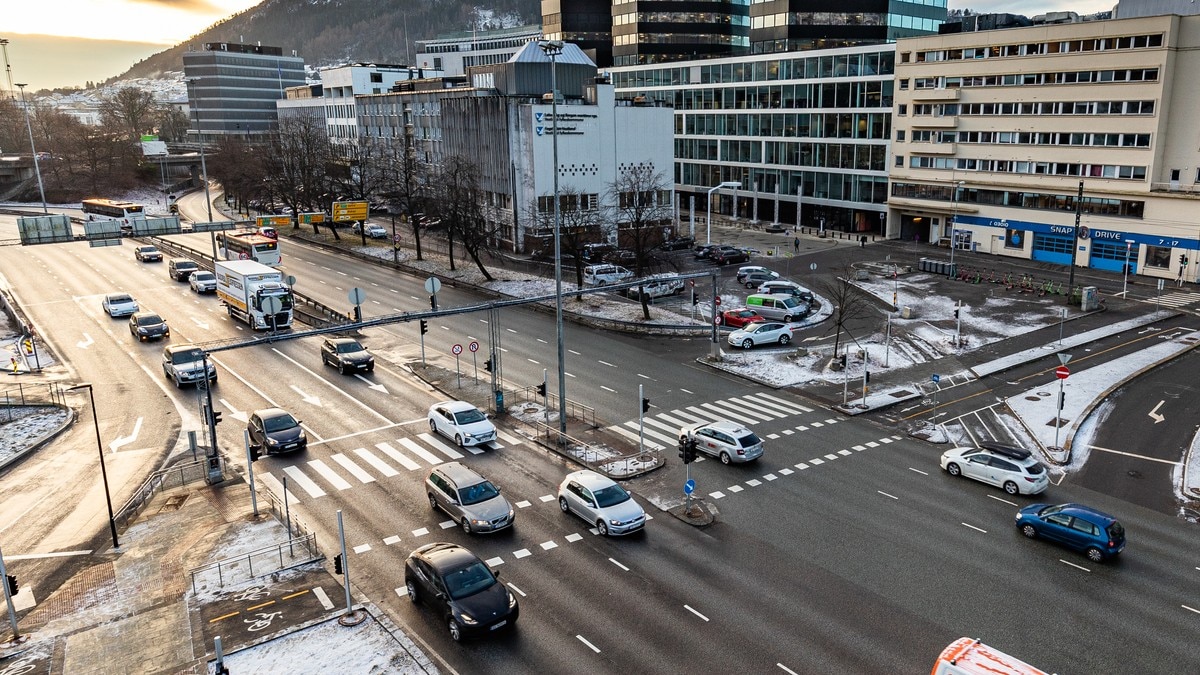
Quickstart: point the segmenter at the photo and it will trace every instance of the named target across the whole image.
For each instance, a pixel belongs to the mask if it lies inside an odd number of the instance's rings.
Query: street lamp
[[[563,321],[562,291],[561,244],[560,240],[561,218],[559,198],[559,177],[557,119],[557,102],[556,59],[563,52],[564,43],[560,40],[547,40],[539,42],[539,46],[551,61],[551,120],[553,172],[554,228],[553,232],[555,285],[556,295],[555,303],[558,365],[559,427],[562,434],[566,433],[565,351]]]
[[[1127,298],[1127,287],[1130,265],[1130,261],[1132,245],[1135,243],[1133,239],[1126,239],[1125,241],[1127,249],[1124,271],[1124,278],[1122,296],[1123,298]]]
[[[36,175],[42,204],[44,213],[48,215],[48,210],[46,201],[38,156],[34,143],[34,137],[32,131],[28,106],[25,99],[24,88],[28,85],[25,83],[16,83],[16,86],[20,89],[22,106],[27,126]]]
[[[190,89],[193,93],[191,100],[196,102],[195,108],[197,128],[197,137],[199,141],[202,173],[202,179],[204,183],[204,187],[208,221],[213,222],[206,165],[204,143],[198,103],[198,95],[195,95],[195,89],[194,85],[201,79],[194,77],[186,79]],[[214,260],[216,259],[214,242]]]
[[[105,491],[110,529],[114,549],[119,548],[118,538],[108,484],[103,450],[98,423],[98,419],[94,399],[93,388],[90,383],[83,383],[66,389],[69,391],[75,391],[87,388],[91,405],[102,474],[102,479]]]
[[[965,181],[960,180],[955,183],[952,204],[951,228],[950,229],[951,239],[950,246],[951,250],[950,255],[950,261],[951,275],[955,274],[954,259],[956,244],[956,228],[957,206],[959,198],[959,192]]]
[[[707,191],[706,208],[706,244],[711,244],[711,197],[714,192],[720,189],[727,188],[738,188],[741,184],[737,181],[725,181]]]

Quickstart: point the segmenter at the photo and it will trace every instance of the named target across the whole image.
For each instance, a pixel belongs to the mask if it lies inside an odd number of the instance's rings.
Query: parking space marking
[[[457,523],[453,520],[447,520],[438,523],[441,529],[447,529],[452,528],[457,526]]]
[[[371,550],[372,548],[370,544],[361,544],[363,545],[356,546],[352,549],[354,553],[359,554],[366,552]]]
[[[573,543],[582,539],[582,535],[575,533],[571,533],[565,537],[566,541]]]
[[[390,546],[399,543],[401,540],[399,536],[390,536],[382,540],[384,544]]]
[[[961,522],[962,525],[969,528],[985,534],[988,531],[978,527],[964,522]]]
[[[794,471],[790,469],[786,468],[779,469],[779,473],[784,476],[790,475],[795,472]]]
[[[709,618],[704,615],[695,609],[686,604],[683,606],[689,611],[698,617],[706,622],[710,622]]]
[[[521,500],[523,501],[515,502],[517,503],[515,505],[519,508],[526,508],[532,505],[531,504],[530,502],[525,500]]]
[[[419,537],[424,536],[429,534],[429,530],[426,528],[420,528],[415,530],[410,533],[415,537]]]
[[[1059,562],[1083,571],[1090,573],[1091,570],[1087,568],[1077,564],[1059,558]]]
[[[521,559],[532,555],[528,549],[524,548],[513,552],[514,559]]]
[[[588,647],[598,654],[602,651],[586,639],[581,635],[576,635],[576,638]]]

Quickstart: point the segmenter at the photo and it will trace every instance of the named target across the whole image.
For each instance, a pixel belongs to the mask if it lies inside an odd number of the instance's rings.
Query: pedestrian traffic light
[[[642,398],[641,407],[642,413],[648,412],[650,408],[650,398]]]
[[[342,554],[337,554],[334,559],[334,570],[336,574],[343,574],[343,563]]]
[[[1188,263],[1188,259],[1186,255],[1180,253],[1179,260],[1181,266],[1186,266]]]
[[[431,309],[435,311],[438,309],[436,295],[429,295]]]
[[[492,360],[488,358],[485,362],[484,367],[486,372],[492,372],[493,368]]]
[[[16,576],[10,574],[6,576],[7,587],[10,598],[17,595],[19,589],[19,585]]]
[[[539,396],[545,397],[547,394],[547,387],[545,381],[536,386],[536,391]]]
[[[693,439],[688,439],[681,442],[680,447],[679,455],[684,464],[689,464],[696,460],[697,442]]]
[[[212,423],[214,426],[218,424],[222,421],[222,413],[219,411],[214,411],[211,413],[212,419]]]
[[[427,321],[423,319],[419,320],[420,330],[420,334],[423,335],[428,332]]]
[[[250,457],[251,462],[257,461],[261,456],[262,453],[260,448],[251,444],[249,447]]]

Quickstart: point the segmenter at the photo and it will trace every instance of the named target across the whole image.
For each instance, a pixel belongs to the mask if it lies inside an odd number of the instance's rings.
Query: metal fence
[[[320,555],[316,545],[316,538],[313,533],[297,538],[291,538],[285,542],[255,550],[239,556],[222,560],[189,570],[193,593],[198,592],[198,583],[208,585],[214,582],[219,587],[229,583],[248,580],[319,559]]]
[[[207,458],[156,471],[143,484],[126,502],[114,516],[114,520],[120,528],[125,529],[139,516],[149,502],[160,492],[178,487],[196,481],[205,479],[207,475]]]
[[[14,414],[14,409],[19,406],[55,405],[66,406],[65,395],[65,390],[59,383],[19,383],[0,392],[0,421],[12,421]]]
[[[567,417],[577,419],[593,428],[597,428],[595,409],[567,398],[565,410]],[[543,397],[537,394],[534,385],[516,390],[521,402],[543,403]],[[547,392],[547,405],[550,410],[559,410],[557,395],[551,392]]]
[[[645,473],[661,465],[664,459],[660,450],[644,449],[636,455],[623,455],[611,448],[603,446],[594,446],[586,442],[559,431],[557,427],[553,427],[541,422],[531,422],[537,433],[538,437],[545,440],[545,444],[564,456],[577,461],[591,469],[613,478],[628,478]]]

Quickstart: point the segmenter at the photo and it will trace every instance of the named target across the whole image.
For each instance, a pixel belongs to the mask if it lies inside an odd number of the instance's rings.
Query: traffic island
[[[694,526],[703,527],[710,525],[714,522],[719,513],[715,506],[701,498],[693,498],[690,502],[686,502],[666,510],[667,512],[684,522]]]

